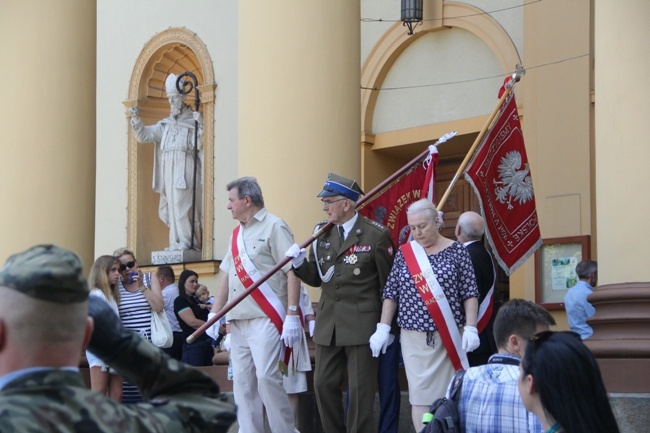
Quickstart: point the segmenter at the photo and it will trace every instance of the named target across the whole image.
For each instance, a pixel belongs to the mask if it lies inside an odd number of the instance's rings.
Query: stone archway
[[[211,58],[205,45],[196,34],[184,28],[170,28],[154,36],[144,47],[137,59],[131,76],[127,100],[123,102],[127,108],[126,119],[128,123],[128,108],[138,104],[143,123],[150,124],[169,115],[169,107],[164,89],[166,76],[170,73],[180,74],[186,71],[192,72],[197,78],[200,97],[200,110],[204,118],[203,183],[203,215],[202,260],[211,260],[213,255],[214,211],[213,203],[214,189],[214,107],[216,96],[216,86]],[[129,124],[128,129],[128,197],[127,244],[136,251],[140,257],[144,257],[153,251],[163,249],[168,239],[166,226],[159,220],[157,212],[158,195],[151,190],[153,159],[152,145],[138,144]],[[192,103],[193,97],[188,96],[188,104]]]
[[[447,1],[436,1],[429,11],[428,19],[418,26],[415,34],[409,37],[401,22],[394,24],[377,42],[370,52],[361,69],[361,120],[362,178],[364,183],[375,184],[425,148],[423,143],[432,142],[446,132],[454,130],[469,131],[455,139],[459,151],[467,151],[488,116],[478,116],[376,134],[373,123],[379,92],[371,89],[381,88],[389,72],[401,54],[418,39],[433,32],[440,32],[453,28],[462,29],[478,37],[494,55],[503,73],[513,70],[520,60],[517,48],[506,31],[494,18],[474,6]],[[443,235],[453,238],[458,215],[468,210],[479,211],[478,203],[471,187],[461,178],[456,183],[445,206],[445,226]],[[439,164],[437,190],[440,198],[454,177],[464,153],[460,156],[454,152],[451,158]],[[497,265],[497,283],[498,299],[508,300],[509,295],[509,278]],[[390,147],[391,153],[373,152],[373,146],[380,135],[384,152]],[[412,152],[418,146],[419,151]]]
[[[520,62],[516,47],[508,34],[494,18],[477,8],[466,4],[444,1],[441,8],[437,9],[435,19],[424,21],[413,36],[408,36],[401,23],[397,23],[390,28],[379,41],[375,44],[361,70],[361,112],[362,132],[366,134],[373,134],[373,116],[377,100],[378,92],[369,89],[380,88],[388,72],[399,56],[406,48],[419,38],[428,33],[439,31],[455,27],[465,30],[479,37],[494,54],[502,68],[504,73],[513,69],[516,64]]]

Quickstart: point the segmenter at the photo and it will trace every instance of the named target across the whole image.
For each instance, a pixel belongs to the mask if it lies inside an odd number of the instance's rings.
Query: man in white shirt
[[[254,291],[235,306],[225,315],[230,329],[224,340],[224,345],[230,345],[233,374],[233,394],[238,407],[237,414],[240,433],[264,433],[263,410],[265,406],[271,432],[276,433],[297,433],[288,397],[283,385],[279,361],[284,360],[284,346],[292,347],[304,331],[300,323],[298,308],[299,302],[300,280],[295,276],[289,262],[283,268],[271,276]],[[293,234],[286,223],[266,209],[261,189],[256,179],[251,177],[242,177],[229,183],[226,188],[228,192],[228,209],[238,222],[229,241],[229,247],[220,265],[221,277],[215,289],[215,296],[211,316],[236,299],[249,287],[286,258],[285,253],[294,242]],[[216,339],[219,323],[206,332]]]

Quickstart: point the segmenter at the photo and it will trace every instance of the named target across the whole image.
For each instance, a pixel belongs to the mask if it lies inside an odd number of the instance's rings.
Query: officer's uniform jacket
[[[375,331],[381,312],[381,294],[393,262],[394,248],[389,231],[382,225],[359,215],[355,224],[342,245],[341,239],[336,226],[324,233],[312,244],[308,259],[294,271],[304,282],[312,286],[323,288],[316,315],[316,327],[313,339],[316,344],[342,346],[367,344],[370,337]],[[320,265],[320,271],[324,275],[334,266],[334,271],[329,281],[322,281],[317,266],[317,260]],[[320,229],[327,222],[321,222],[316,229]]]

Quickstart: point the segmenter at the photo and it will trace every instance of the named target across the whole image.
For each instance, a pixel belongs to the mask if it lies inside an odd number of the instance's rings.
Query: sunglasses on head
[[[125,264],[122,264],[122,262],[119,266],[119,271],[122,272],[126,270],[128,268],[133,268],[135,265],[135,261],[130,261]]]

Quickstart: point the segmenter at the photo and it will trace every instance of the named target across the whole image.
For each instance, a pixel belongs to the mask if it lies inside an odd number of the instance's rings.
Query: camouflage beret
[[[82,272],[82,263],[79,257],[73,252],[54,245],[38,245],[10,257],[0,272],[0,286],[11,288],[36,299],[64,304],[82,302],[88,298],[89,291],[86,279]]]

